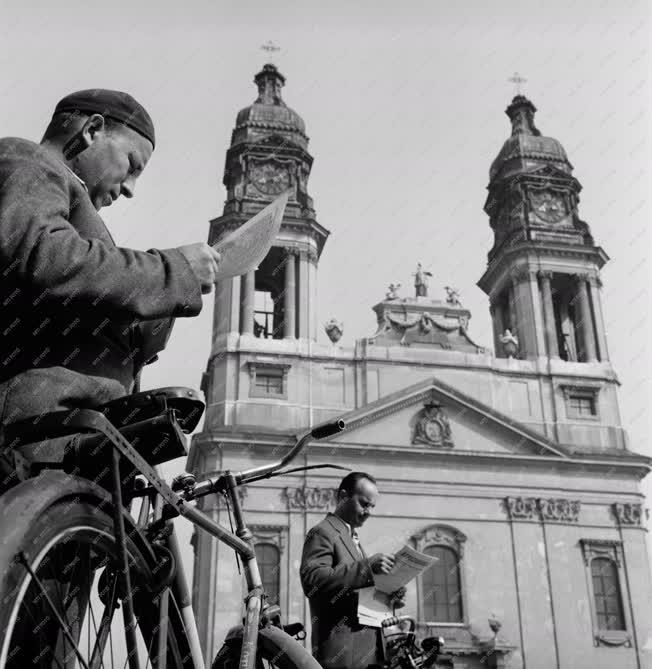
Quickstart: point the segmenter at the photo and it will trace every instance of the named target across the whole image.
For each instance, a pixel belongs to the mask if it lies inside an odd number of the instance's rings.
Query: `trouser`
[[[313,654],[324,669],[369,669],[374,666],[380,666],[383,662],[383,653],[380,629],[356,624],[341,624],[331,630],[326,639],[320,640],[313,640]]]

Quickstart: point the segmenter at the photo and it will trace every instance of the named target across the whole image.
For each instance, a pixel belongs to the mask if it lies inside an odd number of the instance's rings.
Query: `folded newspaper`
[[[286,191],[276,199],[232,233],[212,246],[221,256],[216,280],[220,281],[244,274],[256,268],[267,254],[279,231],[290,192]]]
[[[395,563],[390,573],[386,574],[374,574],[374,586],[358,590],[358,618],[359,624],[375,627],[380,627],[383,620],[394,615],[390,602],[390,595],[403,587],[435,562],[437,558],[415,550],[408,545],[404,545],[394,556]]]

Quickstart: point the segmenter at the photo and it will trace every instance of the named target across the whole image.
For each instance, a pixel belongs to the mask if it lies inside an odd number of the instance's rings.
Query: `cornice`
[[[495,467],[516,467],[522,470],[525,465],[539,466],[550,469],[575,469],[581,471],[604,472],[612,472],[617,469],[625,473],[629,472],[641,478],[652,470],[652,459],[642,456],[628,460],[616,457],[612,459],[588,456],[582,457],[571,455],[562,458],[548,455],[502,453],[456,449],[444,449],[422,448],[411,446],[391,446],[368,443],[343,442],[334,437],[324,442],[311,442],[310,447],[318,460],[323,449],[331,461],[335,439],[337,450],[350,456],[369,455],[371,452],[379,463],[385,458],[388,463],[395,462],[397,455],[421,461],[451,461],[457,463],[464,461]],[[214,448],[229,449],[240,452],[245,445],[249,450],[266,449],[276,450],[280,447],[285,447],[289,450],[294,443],[293,439],[270,440],[268,434],[262,439],[228,437],[223,435],[213,436],[209,433],[202,432],[193,437],[192,446],[207,450]]]
[[[490,295],[495,292],[499,284],[503,283],[500,279],[501,275],[509,272],[509,268],[515,257],[521,257],[528,263],[533,263],[542,258],[548,258],[552,257],[594,262],[597,267],[596,271],[589,271],[588,274],[597,277],[597,270],[601,269],[610,258],[601,247],[594,246],[588,247],[583,246],[571,247],[547,245],[527,241],[515,245],[504,251],[496,258],[491,261],[477,284],[486,294]],[[577,273],[578,268],[567,268],[569,270],[559,269],[557,273],[564,273],[573,274]]]

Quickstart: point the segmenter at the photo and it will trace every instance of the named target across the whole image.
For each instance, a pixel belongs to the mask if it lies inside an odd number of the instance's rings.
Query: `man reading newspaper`
[[[378,491],[375,480],[371,475],[361,472],[352,472],[342,479],[338,489],[336,510],[309,531],[304,544],[300,573],[303,590],[309,600],[312,620],[312,641],[313,653],[324,669],[364,669],[382,663],[383,655],[379,628],[358,621],[358,592],[362,589],[374,585],[374,579],[390,573],[394,565],[394,556],[380,553],[368,557],[359,542],[356,530],[367,520],[376,504]],[[389,596],[394,607],[403,607],[404,588]]]
[[[56,410],[95,407],[136,390],[139,372],[164,347],[175,317],[195,317],[202,308],[202,293],[211,292],[213,283],[227,274],[220,271],[223,261],[232,272],[249,271],[265,256],[283,212],[278,205],[270,219],[268,212],[233,243],[223,239],[223,253],[201,242],[164,250],[138,251],[117,246],[98,212],[122,196],[132,198],[136,183],[148,163],[155,146],[154,124],[146,110],[130,94],[104,89],[91,89],[70,94],[60,101],[40,143],[18,138],[0,139],[0,407],[0,426]],[[253,245],[251,252],[242,246]]]

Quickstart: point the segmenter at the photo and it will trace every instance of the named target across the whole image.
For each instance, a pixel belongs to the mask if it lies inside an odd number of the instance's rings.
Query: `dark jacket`
[[[141,252],[117,247],[80,181],[54,153],[30,141],[14,138],[0,139],[0,423],[7,423],[51,410],[95,405],[131,391],[141,367],[163,348],[174,317],[198,315],[202,305],[200,286],[184,256],[176,249]]]
[[[347,526],[338,516],[329,513],[324,520],[310,530],[305,540],[300,571],[301,582],[305,595],[309,600],[312,623],[312,637],[313,653],[322,666],[330,668],[340,667],[348,669],[364,668],[377,661],[379,639],[377,630],[359,626],[357,616],[358,596],[356,590],[373,585],[373,577],[368,558],[359,555]]]

